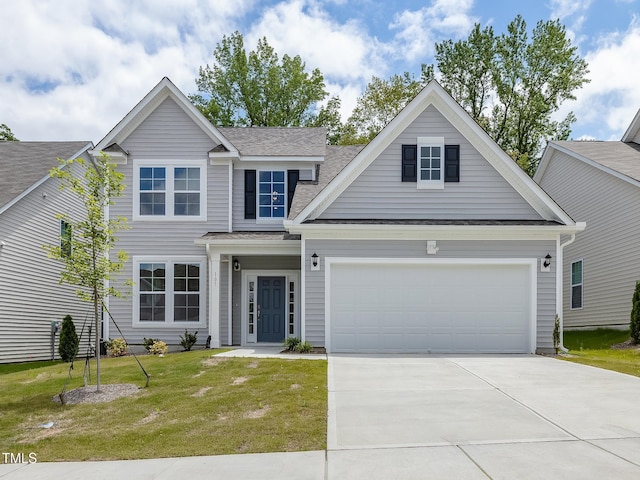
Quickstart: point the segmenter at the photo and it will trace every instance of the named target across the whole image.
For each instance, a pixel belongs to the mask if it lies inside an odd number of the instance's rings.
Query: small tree
[[[640,280],[636,284],[635,290],[632,299],[632,308],[631,312],[630,321],[631,337],[636,344],[640,343]]]
[[[64,262],[64,268],[61,273],[60,283],[65,282],[79,287],[75,292],[81,300],[93,303],[95,324],[96,370],[97,391],[100,391],[100,357],[99,352],[101,337],[100,323],[103,301],[108,296],[122,296],[121,292],[113,286],[113,274],[122,270],[127,257],[125,251],[119,251],[115,257],[109,255],[116,241],[115,233],[126,227],[126,219],[121,217],[113,218],[106,218],[105,214],[107,207],[114,204],[114,198],[121,196],[124,189],[124,175],[116,170],[116,165],[109,162],[109,157],[103,153],[89,165],[82,157],[71,160],[59,159],[59,166],[51,169],[50,177],[61,179],[60,189],[70,189],[84,205],[86,215],[78,222],[63,214],[56,215],[71,226],[70,250],[66,244],[64,249],[60,244],[44,246],[50,257]]]
[[[63,320],[61,330],[59,344],[59,354],[64,362],[70,362],[75,358],[79,350],[79,343],[78,338],[73,320],[70,315],[66,315]]]
[[[558,315],[556,314],[555,318],[553,334],[553,342],[556,355],[559,351],[560,345],[560,319]]]

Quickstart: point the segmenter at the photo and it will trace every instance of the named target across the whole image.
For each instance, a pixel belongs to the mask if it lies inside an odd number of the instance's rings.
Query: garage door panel
[[[330,302],[330,324],[331,350],[337,352],[429,352],[434,353],[529,352],[530,299],[531,293],[528,264],[515,265],[375,264],[335,264],[331,267]]]

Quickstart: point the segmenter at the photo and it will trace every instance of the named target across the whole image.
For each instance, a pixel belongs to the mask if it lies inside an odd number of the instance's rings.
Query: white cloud
[[[640,107],[640,92],[637,81],[640,76],[640,65],[632,60],[640,57],[640,20],[636,17],[631,22],[626,32],[612,34],[600,40],[598,48],[586,54],[585,58],[589,65],[591,82],[577,92],[577,100],[567,107],[574,111],[581,124],[590,124],[594,130],[587,134],[597,136],[604,140],[615,139],[619,140]],[[615,134],[605,133],[611,131],[617,132]],[[608,138],[601,138],[604,134]]]
[[[243,14],[252,4],[247,0],[221,1],[173,0],[130,2],[123,0],[109,0],[98,2],[80,2],[72,0],[59,0],[55,2],[14,1],[4,7],[0,22],[0,40],[3,45],[3,60],[0,64],[0,123],[6,123],[21,140],[84,139],[98,141],[164,76],[168,76],[186,93],[193,91],[198,67],[206,62],[221,35],[234,25],[235,16]],[[41,85],[41,92],[33,92],[34,85]]]
[[[473,0],[433,0],[430,6],[427,6],[415,11],[406,10],[396,15],[389,27],[398,31],[395,40],[396,44],[394,48],[398,55],[409,61],[425,60],[433,55],[436,39],[452,37],[457,38],[466,35],[478,20],[468,14],[473,4]]]

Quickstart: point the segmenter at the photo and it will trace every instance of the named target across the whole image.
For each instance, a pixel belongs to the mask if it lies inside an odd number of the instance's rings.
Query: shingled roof
[[[632,142],[612,141],[556,141],[552,143],[560,147],[573,152],[603,166],[627,176],[637,181],[640,181],[640,145]]]
[[[84,149],[93,145],[88,141],[48,142],[0,141],[0,209],[38,182],[47,177],[50,170],[58,164],[57,157],[68,159],[80,154]]]
[[[302,157],[315,156],[319,157],[324,156],[326,143],[326,128],[322,127],[287,128],[282,127],[217,127],[219,132],[238,149],[242,156],[285,156]]]

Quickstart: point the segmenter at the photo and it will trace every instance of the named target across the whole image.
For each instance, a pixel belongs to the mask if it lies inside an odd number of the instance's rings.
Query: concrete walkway
[[[0,464],[0,480],[46,479],[63,477],[67,479],[107,479],[122,477],[156,480],[185,478],[254,479],[266,480],[288,478],[316,480],[385,479],[522,479],[579,478],[583,480],[613,478],[621,480],[640,478],[640,416],[636,413],[640,392],[640,378],[537,356],[333,356],[329,356],[329,414],[327,451],[236,455],[108,462],[46,463],[15,465]],[[277,351],[241,351],[224,354],[238,356],[281,356]]]

